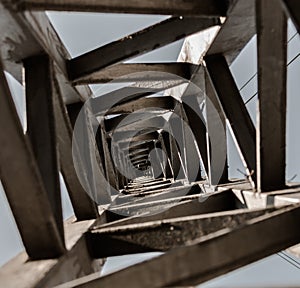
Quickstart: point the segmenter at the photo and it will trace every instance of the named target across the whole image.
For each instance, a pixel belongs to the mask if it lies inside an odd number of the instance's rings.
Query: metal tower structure
[[[26,251],[17,256],[0,269],[0,286],[24,288],[41,287],[185,287],[198,284],[290,247],[299,243],[300,188],[286,183],[286,94],[287,18],[291,18],[299,32],[300,26],[300,1],[292,0],[40,0],[0,0],[0,177]],[[172,15],[170,18],[138,32],[72,59],[44,12],[48,10],[92,12]],[[258,66],[258,119],[255,127],[243,102],[229,67],[240,52],[255,34],[257,35]],[[198,53],[199,40],[187,42],[180,56],[181,61],[174,63],[148,63],[125,64],[123,61],[216,26],[218,31],[203,55]],[[166,252],[160,256],[108,275],[101,277],[100,272],[107,257],[154,251]],[[27,131],[24,135],[4,72],[8,72],[26,86]],[[244,162],[247,179],[228,180],[226,125],[230,128],[240,155]],[[59,177],[59,171],[63,175],[75,214],[71,219],[63,222]],[[106,82],[131,83],[95,98],[87,84]],[[299,248],[295,246],[289,250],[297,256]]]

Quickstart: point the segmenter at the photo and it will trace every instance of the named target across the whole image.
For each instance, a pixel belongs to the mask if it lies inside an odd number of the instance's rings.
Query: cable
[[[298,261],[296,261],[298,260],[292,257],[285,251],[281,251],[280,253],[281,253],[286,257],[287,257],[296,263],[298,264],[296,265],[299,265],[300,268],[300,262]]]
[[[293,63],[298,57],[299,59],[300,53],[298,53],[295,57],[288,62],[286,67],[290,67],[288,66]],[[257,74],[257,71],[241,88],[239,91],[241,91]],[[247,105],[254,97],[258,95],[258,92],[256,92],[256,93],[249,98],[249,99],[244,102],[245,105]],[[289,41],[293,39],[295,37],[295,33],[290,39],[288,42],[289,44]],[[298,34],[297,32],[296,35]]]
[[[244,104],[247,105],[257,94],[258,96],[258,92],[257,92],[249,98]]]
[[[257,75],[257,71],[243,86],[239,89],[239,91],[243,90],[255,77]]]
[[[286,261],[290,264],[294,266],[295,268],[300,269],[300,266],[299,266],[295,264],[291,261],[288,259],[286,259],[283,255],[287,256],[288,255],[286,255],[281,252],[280,252],[278,253],[277,254],[277,255]],[[293,258],[288,257],[291,259]],[[294,261],[297,263],[299,262]],[[280,254],[284,254],[282,255]]]
[[[251,78],[247,80],[246,83],[243,84],[239,90],[240,91],[244,89],[255,77],[257,75],[257,71],[252,77],[249,77]],[[287,45],[288,44],[298,35],[298,32],[294,33],[292,37],[287,41]]]
[[[299,32],[295,32],[291,38],[287,41],[287,44],[293,40],[295,38],[298,33]]]
[[[295,61],[300,55],[300,53],[298,53],[293,59],[288,62],[287,67]]]
[[[287,67],[295,61],[300,55],[300,53],[299,53],[290,61],[289,61],[286,67]],[[258,96],[258,92],[257,92],[249,98],[244,104],[247,105],[257,94]]]

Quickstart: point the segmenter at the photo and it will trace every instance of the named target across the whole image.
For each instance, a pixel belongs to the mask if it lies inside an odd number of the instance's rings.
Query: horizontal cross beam
[[[72,83],[76,85],[89,84],[97,84],[106,83],[112,81],[114,83],[131,82],[129,81],[141,82],[146,81],[144,82],[166,81],[175,80],[181,77],[186,79],[190,79],[192,73],[195,68],[195,65],[188,63],[174,63],[123,63],[110,66],[94,73],[90,74],[85,77],[82,77]]]
[[[179,85],[183,84],[185,82],[182,80],[180,81],[176,81],[169,84],[163,82],[162,85],[157,85],[146,87],[128,86],[120,88],[104,94],[98,95],[90,100],[90,105],[95,116],[96,115],[102,115],[109,114],[110,110],[114,111],[114,107],[119,107],[124,104],[124,105],[130,101],[140,99],[157,93],[161,93],[169,88]]]
[[[80,279],[68,284],[68,287],[76,287],[78,286],[86,288],[99,287],[118,287],[124,282],[132,288],[143,286],[143,287],[186,286],[196,285],[268,256],[299,243],[300,239],[300,233],[297,220],[300,216],[300,210],[299,206],[293,206],[280,209],[271,213],[266,214],[247,221],[234,229],[226,228],[214,233],[210,234],[206,237],[202,237],[190,242],[188,246],[178,248],[146,262],[140,263],[115,273],[100,278],[98,274],[90,275],[89,277]],[[205,265],[199,265],[199,257],[206,260]],[[179,265],[179,260],[185,259],[184,265]]]
[[[216,25],[220,24],[217,18],[208,19],[204,18],[180,17],[173,17],[131,35],[117,41],[113,42],[70,60],[69,60],[68,64],[69,78],[73,81],[81,77],[84,77],[92,73],[127,59],[143,54],[181,39],[187,36]]]
[[[175,105],[175,100],[173,97],[169,96],[164,96],[162,97],[154,97],[142,98],[134,100],[129,101],[111,108],[107,113],[108,114],[127,114],[135,112],[139,110],[145,109],[158,108],[162,110],[173,110]]]
[[[19,1],[15,1],[18,10],[46,10],[69,11],[91,12],[112,13],[123,13],[146,14],[173,15],[194,15],[208,17],[226,16],[227,1],[209,0],[204,0],[200,1],[194,0],[171,0],[167,2],[156,0],[145,0],[139,1],[129,0],[125,2],[121,0],[103,0],[99,1],[91,0],[73,0],[69,1],[59,0],[23,0]]]
[[[245,209],[207,214],[198,215],[152,221],[148,221],[143,223],[110,227],[105,228],[92,229],[89,234],[89,244],[94,258],[99,258],[144,252],[161,251],[165,251],[185,245],[192,241],[225,228],[233,229],[251,219],[273,212],[276,208],[267,208],[269,209],[255,210],[250,211]]]

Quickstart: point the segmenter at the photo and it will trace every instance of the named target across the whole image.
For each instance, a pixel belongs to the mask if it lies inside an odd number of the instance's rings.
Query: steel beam
[[[90,99],[90,105],[92,110],[95,115],[104,115],[108,113],[115,106],[123,105],[129,101],[138,99],[155,94],[156,93],[161,92],[171,87],[162,85],[158,86],[156,87],[140,87],[130,86],[124,87],[102,95],[96,95],[97,97]],[[181,84],[184,82],[182,81],[177,81],[174,85]]]
[[[106,176],[106,178],[109,182],[111,186],[117,190],[118,190],[118,186],[116,176],[117,178],[117,175],[115,171],[115,168],[111,153],[110,152],[109,145],[108,140],[109,142],[109,138],[107,136],[106,131],[105,133],[103,126],[103,122],[100,128],[99,126],[100,132],[102,135],[101,139],[102,139],[103,154],[104,158],[105,165],[104,169]]]
[[[63,0],[24,0],[18,1],[14,0],[17,10],[22,10],[26,9],[31,10],[47,10],[70,11],[90,12],[119,13],[148,14],[171,15],[189,15],[209,17],[220,16],[226,16],[227,1],[207,0],[202,0],[200,4],[198,1],[192,0],[185,1],[183,0],[172,0],[167,3],[162,3],[157,0],[145,0],[137,2],[132,0],[130,0],[125,3],[120,0],[112,0],[114,1],[104,0],[99,1],[91,0],[72,0],[67,2]]]
[[[140,55],[171,43],[197,32],[216,25],[220,24],[217,18],[208,19],[202,18],[174,17],[151,26],[143,30],[128,36],[122,39],[106,45],[70,60],[68,63],[69,76],[71,80],[75,80],[81,77],[85,77],[92,73],[127,59]]]
[[[199,142],[196,137],[196,134],[198,137],[200,133],[204,139],[205,135],[206,137],[205,130],[205,126],[198,115],[194,111],[189,105],[185,105],[185,101],[181,106],[181,115],[183,122],[182,128],[184,140],[184,144],[186,165],[186,172],[190,183],[193,182],[202,180],[201,171],[201,161],[207,165],[206,155],[204,155],[206,151]],[[194,108],[195,109],[199,108],[197,106],[198,102],[196,101]],[[200,156],[195,146],[198,146],[199,151],[201,155]],[[202,161],[202,155],[203,155],[204,161]]]
[[[165,155],[166,159],[165,170],[166,178],[169,179],[174,178],[173,169],[172,171],[171,164],[171,157],[168,150],[167,151],[166,145],[164,141],[164,139],[161,133],[158,139],[161,144],[161,148]]]
[[[137,112],[131,115],[123,114],[109,119],[105,119],[105,130],[112,135],[113,135],[114,132],[121,131],[126,128],[126,126],[134,125],[142,121],[149,120],[153,118],[157,117],[162,114],[161,113],[151,112],[146,111],[142,112]]]
[[[191,80],[184,91],[181,96],[183,109],[186,115],[185,120],[188,124],[192,131],[196,141],[201,157],[202,158],[198,160],[200,164],[200,160],[207,175],[208,173],[208,159],[206,143],[206,128],[203,113],[200,109],[200,104],[201,100],[204,100],[204,96],[201,91],[205,91],[204,78],[204,68],[200,65],[193,69]],[[200,180],[201,176],[200,170],[197,179]],[[195,159],[199,158],[197,155]]]
[[[100,272],[105,262],[105,259],[95,260],[90,256],[86,239],[84,233],[88,231],[89,227],[93,224],[95,220],[84,221],[76,222],[73,217],[65,222],[66,243],[67,249],[68,249],[64,255],[56,259],[52,259],[40,261],[28,261],[26,253],[21,253],[14,258],[9,262],[0,268],[0,281],[2,285],[8,288],[12,288],[17,287],[21,288],[40,287],[54,287],[65,282],[96,272]],[[47,238],[50,243],[51,241],[49,230],[35,235],[40,239]],[[106,220],[106,213],[96,220],[104,223]],[[35,207],[35,218],[40,220],[37,213],[39,207]],[[40,206],[40,209],[46,213],[45,206]],[[18,275],[18,277],[12,277],[12,275]],[[37,204],[37,202],[32,202]]]
[[[149,129],[140,131],[136,134],[137,131],[134,131],[116,132],[116,139],[118,139],[118,144],[121,149],[124,149],[132,147],[145,143],[150,143],[157,139],[158,138],[154,136],[158,133],[157,132],[155,128],[147,130]],[[151,135],[149,136],[146,135]]]
[[[297,220],[300,216],[300,208],[298,206],[284,208],[250,220],[234,229],[226,228],[202,238],[190,242],[188,246],[178,248],[153,259],[130,267],[115,273],[99,278],[98,274],[91,275],[88,277],[77,280],[72,283],[68,283],[68,287],[81,287],[85,288],[102,287],[120,287],[124,282],[131,287],[148,287],[177,286],[187,286],[199,284],[270,255],[271,255],[300,242],[300,233]],[[202,258],[208,260],[204,265],[199,265],[199,260],[200,254]],[[185,259],[184,265],[177,265],[183,259]]]
[[[58,158],[54,108],[53,73],[53,66],[50,59],[47,55],[38,55],[24,60],[26,91],[27,131],[33,150],[49,200],[63,241],[64,237],[62,209],[61,196],[59,177]]]
[[[121,214],[119,215],[137,216],[156,214],[166,210],[171,207],[179,203],[180,202],[192,200],[199,199],[199,195],[190,195],[186,196],[190,190],[190,187],[177,190],[172,193],[165,194],[161,194],[162,190],[163,189],[157,189],[157,191],[148,191],[152,194],[160,194],[152,199],[147,197],[147,198],[136,199],[136,201],[127,203],[123,205],[113,205],[110,210],[114,213]],[[172,188],[177,188],[176,186]],[[139,193],[134,194],[138,195]]]
[[[149,154],[145,153],[143,153],[143,154],[131,157],[130,158],[131,161],[139,160],[138,159],[147,157],[147,159]]]
[[[72,87],[66,79],[66,59],[70,59],[70,55],[44,12],[24,12],[16,13],[13,1],[0,0],[0,14],[1,19],[6,26],[3,26],[0,33],[1,45],[1,50],[5,58],[5,67],[14,77],[20,81],[22,80],[22,67],[21,67],[15,63],[21,63],[22,60],[42,52],[48,54],[55,64],[56,75],[66,103],[72,103],[77,101],[80,99],[85,100],[91,97],[92,93],[88,86]],[[12,41],[5,41],[8,37]]]
[[[135,155],[143,154],[149,152],[149,149],[145,148],[147,149],[138,149],[128,154],[128,157],[131,157]]]
[[[171,151],[170,135],[166,131],[162,131],[160,135],[161,135],[161,139],[160,140],[162,144],[163,149],[165,152],[168,158],[169,165],[170,169],[170,171],[168,171],[168,173],[171,172],[170,177],[167,178],[171,178],[175,179],[175,172],[173,169],[173,167],[174,169],[173,164],[174,166]]]
[[[154,131],[158,130],[163,128],[167,121],[164,117],[160,116],[153,115],[152,118],[147,119],[147,118],[137,122],[128,124],[128,125],[122,127],[118,127],[114,130],[114,134],[116,132],[128,132],[128,134],[133,132],[134,131],[135,131],[135,135],[134,134],[131,136],[135,136],[139,131],[142,131],[146,129],[151,129]],[[123,140],[116,136],[115,135],[115,140],[120,141],[118,140]]]
[[[271,2],[267,0],[256,1],[257,33],[258,75],[258,103],[257,126],[257,187],[258,191],[269,191],[285,188],[286,147],[286,127],[287,67],[287,19],[281,5],[280,0],[276,0]],[[272,16],[268,13],[272,9]]]
[[[169,96],[164,96],[162,97],[156,97],[142,98],[134,100],[129,101],[115,106],[108,110],[107,115],[112,114],[127,114],[135,112],[144,109],[159,108],[163,110],[173,110],[175,105],[175,100],[173,97]]]
[[[290,16],[292,20],[298,31],[299,34],[300,30],[300,12],[299,14],[300,9],[300,5],[299,1],[295,0],[284,0],[280,1],[284,4],[284,6],[286,9],[288,16]]]
[[[205,86],[206,108],[206,119],[207,137],[208,135],[207,144],[208,148],[207,149],[208,153],[209,177],[210,183],[213,185],[223,184],[228,182],[228,172],[227,151],[226,122],[226,118],[223,110],[219,102],[218,97],[206,72],[205,75]]]
[[[54,217],[54,213],[52,209],[30,144],[28,140],[24,135],[6,80],[1,61],[0,62],[0,103],[0,125],[1,129],[0,140],[0,168],[1,178],[7,198],[11,208],[23,242],[27,253],[31,259],[38,259],[53,258],[61,256],[65,252],[63,240],[59,233],[59,229]],[[34,213],[32,213],[33,203],[35,203],[34,209]]]
[[[148,221],[155,221],[168,218],[173,218],[212,213],[216,212],[233,210],[239,208],[247,208],[246,204],[244,207],[234,193],[228,190],[207,195],[201,195],[201,188],[196,184],[183,187],[175,187],[167,188],[161,193],[156,195],[154,194],[144,195],[146,196],[143,203],[144,207],[146,207],[148,201],[149,206],[154,204],[155,200],[158,206],[160,201],[168,198],[171,202],[173,196],[177,201],[167,209],[160,212],[160,213],[153,215],[148,215],[137,217],[128,217],[116,222],[106,223],[103,227],[100,222],[96,221],[95,228],[108,227],[113,227],[121,225],[129,225],[141,223]],[[126,195],[121,198],[115,200],[116,204],[123,203],[128,206],[131,204],[135,205],[141,203],[132,195]],[[266,206],[260,206],[260,210]],[[176,196],[182,198],[175,198]],[[184,196],[186,195],[192,195],[190,196]]]
[[[92,256],[95,258],[99,258],[145,252],[162,251],[167,251],[174,248],[186,245],[195,240],[199,241],[203,237],[207,235],[223,229],[233,229],[246,222],[254,218],[265,215],[275,210],[275,208],[269,208],[260,210],[250,210],[244,209],[232,211],[220,212],[176,218],[166,218],[162,220],[148,221],[137,224],[122,224],[118,226],[92,229],[88,235]]]
[[[176,80],[180,77],[187,79],[190,79],[193,69],[195,69],[195,65],[188,63],[183,63],[176,62],[174,63],[123,63],[110,66],[85,77],[82,77],[78,80],[73,81],[73,84],[77,85],[88,84],[96,84],[107,83],[113,81],[113,83],[118,83],[134,81],[137,82],[148,82],[165,81]]]
[[[83,165],[82,170],[80,165],[79,169],[83,175],[81,181],[85,180],[84,186],[85,189],[89,189],[89,195],[94,199],[97,204],[108,204],[111,200],[109,188],[109,183],[102,177],[106,174],[103,167],[104,155],[102,141],[99,132],[99,123],[91,112],[89,105],[85,105],[81,107],[71,106],[69,108],[70,114],[76,114],[71,117],[76,120],[76,134],[73,135],[73,140],[77,144],[78,153],[74,154],[75,164],[79,160],[81,160]],[[81,112],[80,117],[77,118],[76,112]],[[98,150],[98,144],[102,148]],[[72,107],[75,108],[72,112]],[[83,177],[86,175],[85,179]]]
[[[222,26],[210,47],[205,55],[223,54],[227,61],[228,65],[230,65],[241,51],[252,38],[256,34],[255,19],[255,0],[241,0],[237,1],[233,1],[232,4],[228,10],[228,16]]]
[[[172,167],[174,174],[174,179],[184,179],[185,177],[184,172],[184,168],[183,164],[181,151],[179,151],[177,143],[173,136],[170,133],[169,135],[170,144],[171,156],[172,154],[171,161]]]
[[[244,104],[224,56],[220,55],[205,56],[205,60],[210,78],[212,82],[226,116],[229,121],[240,150],[242,159],[244,159],[245,164],[248,169],[248,176],[251,176],[254,181],[256,178],[256,157],[255,128],[248,112]]]
[[[72,137],[73,129],[65,105],[64,105],[60,90],[56,79],[54,79],[54,89],[53,87],[54,95],[54,107],[56,122],[56,129],[60,160],[61,169],[64,179],[70,198],[75,215],[78,221],[97,218],[98,217],[98,213],[96,205],[91,199],[87,193],[83,188],[77,176],[73,161],[72,152]],[[78,164],[81,166],[82,162]]]

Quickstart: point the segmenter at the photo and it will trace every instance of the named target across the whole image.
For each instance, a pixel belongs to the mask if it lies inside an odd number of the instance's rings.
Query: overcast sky
[[[164,19],[164,16],[137,15],[82,14],[76,13],[50,13],[51,18],[64,43],[73,57],[79,55],[92,49],[118,39]],[[281,287],[288,284],[292,286],[300,283],[300,271],[279,256],[275,255],[209,282],[199,287],[259,287],[274,286]],[[287,178],[289,179],[295,176],[294,181],[300,181],[299,169],[300,157],[299,149],[300,145],[299,128],[299,116],[298,109],[300,102],[298,80],[300,73],[300,59],[296,59],[288,68],[288,97],[287,156]],[[0,184],[0,266],[21,251],[23,247],[3,190]],[[252,76],[256,73],[256,40],[254,37],[231,67],[233,74],[239,88]],[[180,41],[159,50],[137,58],[131,61],[163,62],[176,61],[183,41]],[[142,255],[116,257],[110,258],[102,273],[107,273],[146,258],[155,256],[156,254]],[[24,95],[21,87],[9,78],[13,94],[21,120],[24,124]],[[229,136],[229,144],[230,150],[229,155],[230,173],[231,177],[242,177],[236,169],[242,169],[241,162]],[[292,59],[300,52],[300,41],[298,35],[289,42],[288,60]],[[245,101],[255,94],[257,87],[255,77],[241,92],[242,96]],[[65,217],[69,217],[73,212],[65,188],[62,182],[62,193]],[[256,112],[256,96],[246,105],[254,123]],[[295,33],[294,26],[289,25],[289,40]],[[205,259],[199,258],[199,265],[205,265]]]

